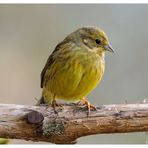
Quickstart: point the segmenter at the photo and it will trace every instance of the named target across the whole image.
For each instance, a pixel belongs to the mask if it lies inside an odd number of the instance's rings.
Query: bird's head
[[[107,36],[104,31],[96,27],[85,27],[81,28],[72,33],[71,36],[73,39],[71,40],[75,40],[76,45],[78,43],[80,44],[78,45],[82,45],[86,47],[87,47],[87,49],[93,52],[93,51],[99,53],[104,53],[106,51],[114,52],[113,49],[110,44]]]

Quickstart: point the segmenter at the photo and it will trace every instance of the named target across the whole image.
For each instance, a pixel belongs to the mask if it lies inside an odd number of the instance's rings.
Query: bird
[[[84,27],[80,28],[66,36],[64,40],[59,43],[49,57],[41,73],[41,80],[42,96],[38,104],[45,104],[52,105],[54,112],[57,106],[61,106],[56,102],[59,100],[63,100],[66,102],[70,102],[74,103],[81,102],[87,106],[89,112],[92,107],[94,110],[95,106],[91,104],[86,98],[96,87],[100,82],[104,73],[105,67],[105,51],[115,52],[114,51],[105,32],[101,29],[97,27],[93,26]]]

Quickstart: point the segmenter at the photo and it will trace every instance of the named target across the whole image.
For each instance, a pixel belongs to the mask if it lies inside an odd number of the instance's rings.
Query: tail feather
[[[44,100],[44,99],[43,95],[40,99],[40,101],[39,99],[36,105],[38,106],[44,104],[46,104]]]

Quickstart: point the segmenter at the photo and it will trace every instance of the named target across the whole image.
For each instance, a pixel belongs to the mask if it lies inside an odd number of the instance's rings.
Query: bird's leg
[[[93,110],[97,110],[95,106],[91,104],[90,104],[89,100],[88,102],[86,98],[83,98],[82,101],[82,103],[86,105],[88,109],[88,116],[92,107]]]
[[[85,98],[83,98],[82,101],[83,104],[87,105],[87,106],[90,110],[91,108],[96,110],[96,107],[94,105],[90,104],[90,102]]]
[[[54,99],[52,101],[52,106],[54,110],[55,113],[59,113],[56,111],[56,107],[60,107],[63,108],[63,106],[62,105],[57,103],[55,99],[55,96]]]
[[[57,114],[56,108],[55,110],[57,104],[55,99],[53,99],[52,104],[53,109],[56,114]]]

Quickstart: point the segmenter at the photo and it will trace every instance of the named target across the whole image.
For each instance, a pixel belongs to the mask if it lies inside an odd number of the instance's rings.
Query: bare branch
[[[118,133],[133,132],[137,132],[148,131],[148,104],[131,104],[109,105],[105,105],[98,107],[98,111],[91,111],[91,112],[88,118],[87,114],[87,110],[83,106],[77,105],[63,105],[63,109],[58,108],[58,114],[55,114],[52,108],[53,107],[36,106],[14,105],[0,104],[0,137],[3,138],[32,140],[33,141],[42,141],[54,143],[58,144],[59,143],[75,143],[78,138],[88,135],[107,133]]]

